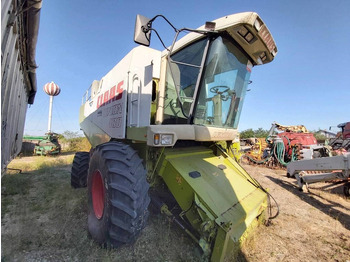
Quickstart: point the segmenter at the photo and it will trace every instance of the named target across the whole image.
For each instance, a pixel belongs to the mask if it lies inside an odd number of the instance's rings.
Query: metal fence
[[[35,61],[35,55],[38,32],[42,0],[2,0],[1,3],[1,107],[1,170],[3,171],[7,165],[21,150],[25,119],[28,104],[33,104],[35,95],[37,88],[35,71],[37,67]]]

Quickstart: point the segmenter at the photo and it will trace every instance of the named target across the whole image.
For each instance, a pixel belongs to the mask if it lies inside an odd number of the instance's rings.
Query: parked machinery
[[[329,146],[331,146],[333,150],[337,152],[337,153],[348,152],[350,151],[350,122],[344,122],[346,123],[342,123],[337,126],[339,128],[341,128],[341,132],[338,133],[336,137],[329,140]]]
[[[305,184],[308,190],[308,184],[319,182],[325,182],[344,181],[344,195],[348,197],[350,196],[350,184],[349,180],[350,170],[350,122],[346,122],[338,125],[341,130],[334,139],[330,139],[329,144],[333,152],[335,152],[337,156],[320,158],[318,159],[303,160],[289,163],[287,169],[287,176],[296,178],[300,191]]]
[[[302,190],[304,184],[308,188],[309,184],[318,182],[327,181],[339,181],[339,180],[344,182],[344,195],[348,197],[350,196],[350,184],[349,180],[350,172],[350,153],[344,153],[346,154],[337,156],[306,160],[302,160],[290,163],[287,168],[287,176],[296,178],[300,190]],[[311,174],[310,171],[317,171],[317,174]]]
[[[80,126],[92,146],[91,152],[77,152],[72,166],[71,181],[73,187],[88,186],[88,230],[93,239],[106,246],[117,247],[134,241],[146,224],[149,203],[181,227],[202,248],[204,258],[209,258],[213,261],[222,261],[233,252],[237,254],[240,243],[257,222],[268,219],[268,194],[229,154],[238,148],[233,145],[238,136],[237,127],[252,67],[272,61],[277,52],[273,38],[263,21],[256,13],[249,12],[226,16],[209,23],[196,30],[190,29],[177,29],[160,14],[152,19],[137,15],[134,41],[146,46],[137,46],[99,81],[94,81],[85,96],[80,112]],[[177,33],[171,47],[162,52],[149,48],[150,32],[155,30],[151,24],[159,17],[164,18]],[[191,32],[177,41],[180,32]],[[150,185],[150,198],[148,193]]]
[[[48,133],[44,136],[23,136],[22,152],[26,154],[29,153],[29,154],[40,155],[56,155],[60,153],[61,151],[61,147],[58,141],[58,134],[54,133]]]
[[[286,167],[289,162],[304,159],[310,159],[329,156],[331,155],[330,147],[317,144],[317,141],[313,134],[308,131],[303,125],[291,126],[285,126],[274,122],[272,125],[267,138],[254,138],[249,140],[252,141],[252,146],[244,156],[250,163],[259,164],[263,164],[269,167],[278,167],[282,168]],[[276,130],[283,131],[277,134]]]

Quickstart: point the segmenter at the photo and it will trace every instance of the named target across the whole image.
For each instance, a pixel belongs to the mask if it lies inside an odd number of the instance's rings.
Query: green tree
[[[269,132],[269,131],[262,128],[257,128],[259,129],[254,130],[250,128],[250,129],[245,130],[241,132],[240,133],[240,138],[243,139],[255,137],[258,138],[266,138]]]
[[[255,136],[254,131],[252,129],[249,129],[245,130],[241,132],[240,133],[240,138],[243,139],[250,138]]]
[[[75,132],[67,130],[63,132],[62,135],[65,139],[69,140],[71,139],[80,137],[79,132],[77,131]]]
[[[317,131],[311,131],[316,139],[318,143],[324,143],[327,138],[327,137],[319,131],[321,131],[320,129]]]
[[[263,128],[258,128],[258,129],[254,131],[255,137],[260,138],[266,138],[269,132],[268,130],[264,130]]]

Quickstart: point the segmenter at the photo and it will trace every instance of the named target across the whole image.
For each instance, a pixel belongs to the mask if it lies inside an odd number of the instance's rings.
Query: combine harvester
[[[257,164],[262,164],[268,167],[277,168],[285,168],[290,162],[302,159],[310,159],[331,156],[331,148],[323,145],[318,144],[316,139],[313,134],[308,131],[303,125],[291,126],[285,126],[274,122],[269,131],[267,138],[258,138],[250,139],[253,144],[244,156],[250,163]],[[277,130],[282,132],[277,133]]]
[[[238,251],[241,242],[258,221],[268,221],[268,193],[233,158],[231,152],[233,141],[238,138],[237,128],[248,83],[253,66],[271,62],[278,51],[272,36],[263,21],[256,13],[246,12],[223,17],[196,29],[177,29],[164,17],[159,15],[151,19],[137,15],[134,41],[142,45],[135,48],[99,81],[94,81],[85,95],[80,111],[80,126],[93,147],[91,152],[78,152],[74,158],[71,175],[72,187],[88,186],[88,230],[94,240],[106,246],[117,247],[134,241],[146,224],[149,202],[181,227],[202,248],[204,257],[213,261],[222,261]],[[160,17],[165,19],[176,32],[173,44],[163,52],[149,48],[151,32],[157,32],[152,26],[155,19]],[[191,32],[181,39],[176,41],[180,32]]]

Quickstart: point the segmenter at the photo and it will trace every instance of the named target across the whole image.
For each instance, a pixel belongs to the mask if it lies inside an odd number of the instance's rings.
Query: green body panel
[[[37,140],[39,141],[47,138],[47,136],[23,136],[23,140]]]
[[[127,127],[126,131],[127,133],[127,138],[130,140],[141,142],[146,142],[147,140],[147,127]]]
[[[39,155],[55,155],[60,153],[60,148],[53,144],[54,145],[47,145],[43,146],[39,144],[40,145],[35,146],[34,154]]]
[[[212,256],[212,261],[221,261],[230,252],[235,251],[233,247],[238,245],[247,230],[257,219],[267,207],[267,195],[263,190],[259,188],[255,182],[238,163],[227,155],[223,154],[218,156],[214,155],[213,150],[203,147],[198,147],[194,148],[188,147],[189,148],[171,149],[165,149],[162,164],[158,172],[163,178],[169,189],[176,199],[182,210],[186,211],[185,215],[192,226],[209,245],[214,245],[214,250]],[[193,178],[189,174],[194,171],[200,172],[199,173],[193,173],[199,177]],[[203,229],[204,225],[208,225],[208,229]]]

